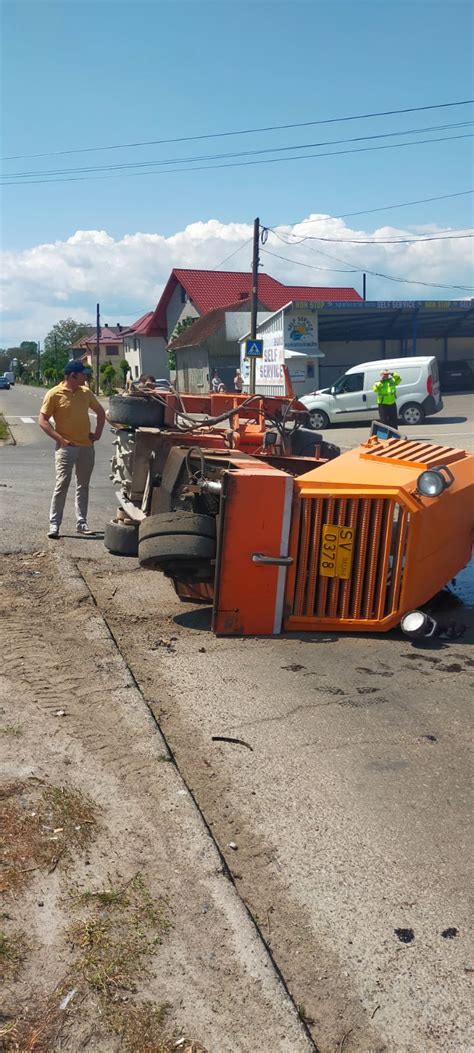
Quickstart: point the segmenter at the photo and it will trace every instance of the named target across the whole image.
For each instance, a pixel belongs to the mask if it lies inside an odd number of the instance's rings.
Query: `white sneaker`
[[[87,523],[79,523],[76,528],[77,533],[83,536],[94,536],[96,533],[96,531],[89,529]]]
[[[53,539],[58,539],[59,537],[59,527],[55,526],[52,526],[48,532],[48,538]]]

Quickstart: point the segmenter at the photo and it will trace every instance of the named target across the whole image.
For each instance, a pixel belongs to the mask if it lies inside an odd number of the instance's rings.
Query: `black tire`
[[[139,536],[140,541],[160,536],[191,535],[201,536],[205,538],[216,539],[216,522],[214,517],[187,511],[178,510],[169,512],[159,513],[148,517],[140,523]]]
[[[114,395],[109,398],[109,416],[110,422],[135,427],[161,427],[164,422],[164,405],[153,399],[148,399],[140,396]]]
[[[140,538],[138,549],[139,564],[148,569],[160,568],[165,570],[173,565],[180,565],[188,567],[191,571],[201,563],[208,563],[216,557],[216,544],[215,539],[194,534],[178,534],[174,533],[149,537],[144,539]]]
[[[319,409],[309,410],[309,423],[311,428],[317,431],[327,429],[330,425],[330,421],[328,415],[322,410]]]
[[[138,556],[138,525],[126,524],[113,520],[106,523],[104,534],[104,545],[111,553],[126,556]]]
[[[422,424],[425,418],[425,414],[422,406],[417,403],[408,403],[402,407],[399,413],[400,420],[407,426],[413,426]]]

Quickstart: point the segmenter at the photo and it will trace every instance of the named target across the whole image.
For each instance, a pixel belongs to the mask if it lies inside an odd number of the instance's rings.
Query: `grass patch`
[[[10,436],[9,430],[4,417],[3,414],[0,414],[0,440],[4,439],[8,439]]]
[[[0,726],[0,734],[7,736],[20,736],[23,734],[22,725],[18,724],[8,724]]]
[[[21,931],[15,931],[11,936],[7,936],[4,932],[0,931],[0,983],[4,984],[8,981],[15,980],[26,957],[28,949],[28,945],[25,934]]]
[[[27,883],[30,874],[36,870],[45,870],[51,874],[61,860],[67,860],[73,852],[86,846],[92,838],[96,824],[93,807],[81,794],[64,787],[48,787],[43,790],[18,782],[3,784],[0,789],[0,892],[12,893],[17,891]]]
[[[94,906],[94,912],[77,923],[70,932],[70,941],[79,954],[75,969],[75,979],[85,981],[89,987],[107,997],[114,997],[118,991],[135,991],[137,973],[142,976],[146,974],[146,960],[160,943],[163,934],[169,927],[162,912],[156,908],[141,875],[137,874],[128,884],[122,887],[84,893],[81,897],[83,903]]]

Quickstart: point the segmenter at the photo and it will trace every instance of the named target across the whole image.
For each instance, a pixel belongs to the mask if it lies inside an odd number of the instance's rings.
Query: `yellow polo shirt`
[[[91,446],[92,442],[89,437],[91,427],[88,412],[90,408],[95,414],[101,406],[94,394],[86,387],[80,387],[74,392],[70,391],[63,382],[48,391],[43,401],[40,412],[48,418],[53,417],[56,431],[63,437],[78,446]]]

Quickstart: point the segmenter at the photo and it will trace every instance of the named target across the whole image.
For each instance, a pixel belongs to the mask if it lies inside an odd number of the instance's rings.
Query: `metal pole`
[[[363,273],[363,288],[362,297],[365,302],[366,299],[366,273]]]
[[[38,360],[37,364],[38,372],[38,381],[40,381],[41,377],[41,360],[40,356],[41,354],[40,345],[40,341],[37,341],[37,352]]]
[[[58,373],[58,361],[57,342],[57,338],[55,333],[54,338],[55,362],[56,374]]]
[[[99,370],[100,344],[100,306],[97,302],[96,309],[96,394],[98,397],[99,391],[99,379],[100,375]]]
[[[254,340],[257,334],[258,291],[259,244],[259,239],[260,225],[259,218],[254,219],[253,244],[252,273],[251,308],[251,325],[250,338]],[[250,358],[250,375],[249,390],[250,394],[255,394],[256,363],[255,358]]]

